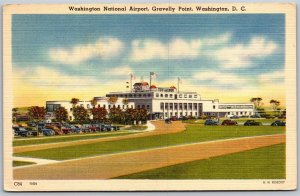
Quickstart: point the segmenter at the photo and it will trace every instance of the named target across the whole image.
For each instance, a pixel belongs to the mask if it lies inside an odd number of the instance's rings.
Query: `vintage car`
[[[270,125],[272,126],[286,126],[286,122],[278,120],[277,120]]]
[[[239,124],[235,121],[228,119],[224,120],[222,123],[222,125],[227,125],[225,126],[230,125],[235,125]]]
[[[262,124],[263,123],[252,120],[247,120],[244,124],[244,126],[261,126]]]
[[[205,125],[219,125],[219,122],[215,120],[211,119],[207,119],[204,124]]]

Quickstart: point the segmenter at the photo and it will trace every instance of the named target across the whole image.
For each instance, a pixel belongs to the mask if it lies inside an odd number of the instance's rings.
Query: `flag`
[[[182,82],[181,78],[178,77],[178,83],[181,84],[182,84]]]
[[[150,72],[150,75],[151,79],[155,79],[157,76],[158,75],[154,72]]]

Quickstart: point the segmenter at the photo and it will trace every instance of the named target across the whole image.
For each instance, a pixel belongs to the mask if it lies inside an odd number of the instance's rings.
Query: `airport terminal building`
[[[177,91],[176,86],[166,87],[157,87],[154,85],[149,86],[147,82],[134,83],[133,90],[121,92],[110,92],[104,97],[93,97],[96,101],[96,107],[105,107],[109,113],[110,108],[114,107],[118,107],[125,111],[128,108],[143,108],[147,110],[149,115],[149,119],[164,119],[176,116],[176,117],[189,116],[198,117],[203,115],[208,116],[212,116],[220,118],[223,117],[240,116],[249,116],[254,115],[254,105],[251,103],[220,103],[218,99],[212,100],[202,100],[200,95],[195,92],[189,92]],[[65,107],[69,113],[69,119],[73,120],[72,111],[72,104],[68,101],[46,101],[46,110],[51,114],[59,106]],[[76,105],[80,105],[87,109],[91,109],[92,107],[90,101],[81,101]],[[117,102],[111,103],[108,101],[110,97],[117,97]]]

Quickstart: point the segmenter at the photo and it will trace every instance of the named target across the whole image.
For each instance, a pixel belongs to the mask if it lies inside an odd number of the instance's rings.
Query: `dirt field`
[[[56,143],[42,144],[27,146],[18,146],[13,148],[13,152],[16,153],[26,152],[31,151],[40,150],[59,147],[71,146],[83,144],[87,144],[100,142],[105,141],[112,141],[125,139],[143,137],[154,135],[166,134],[179,132],[185,130],[185,128],[184,124],[180,121],[171,122],[173,123],[171,124],[167,124],[163,122],[165,121],[152,121],[154,122],[150,122],[156,126],[155,130],[153,131],[146,132],[129,135],[112,137],[102,138],[83,140],[82,140],[67,142]]]
[[[107,179],[129,174],[167,166],[196,160],[207,159],[232,153],[268,146],[276,144],[285,143],[285,137],[284,133],[279,135],[257,136],[245,138],[231,139],[220,141],[213,141],[169,147],[132,152],[128,152],[110,155],[106,155],[102,156],[65,161],[46,165],[35,166],[24,168],[14,169],[14,179],[18,180],[33,179]],[[161,125],[164,130],[167,125]],[[159,131],[155,133],[159,135]]]

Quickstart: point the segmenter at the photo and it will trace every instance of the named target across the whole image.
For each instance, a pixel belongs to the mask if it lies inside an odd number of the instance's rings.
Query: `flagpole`
[[[151,86],[151,71],[150,73],[150,88]]]
[[[177,89],[179,93],[179,78],[177,78]]]
[[[130,74],[130,87],[132,93],[132,80],[133,76],[134,75]]]

